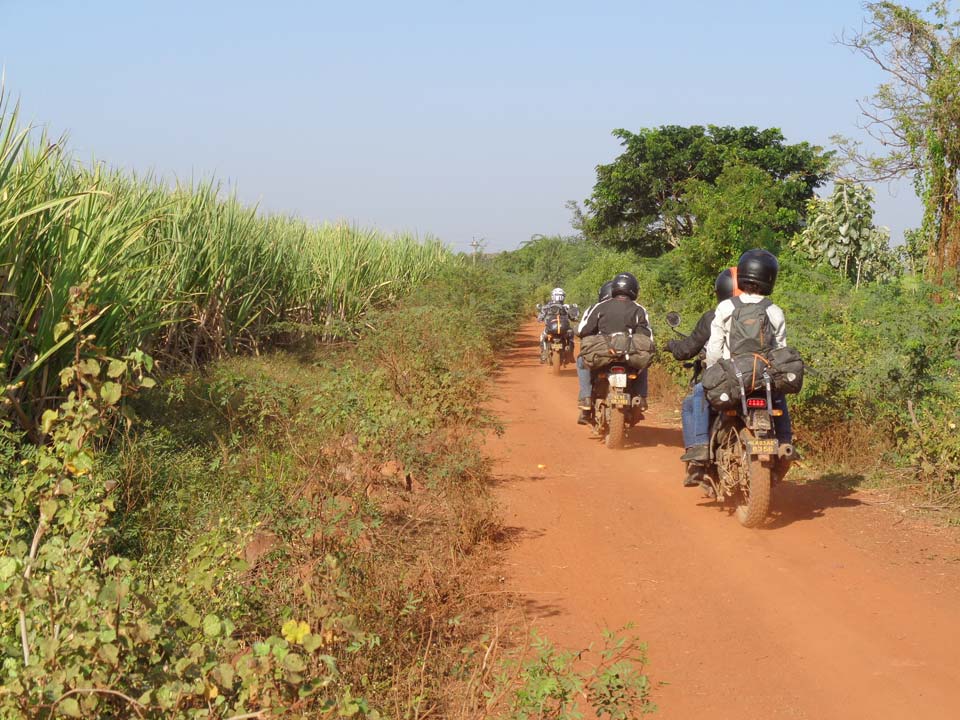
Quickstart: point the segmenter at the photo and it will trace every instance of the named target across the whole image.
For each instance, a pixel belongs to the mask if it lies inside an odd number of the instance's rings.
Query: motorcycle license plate
[[[630,397],[628,394],[619,392],[611,391],[608,395],[607,401],[609,406],[613,407],[630,406]]]
[[[562,350],[563,348],[563,344],[559,342],[553,342],[551,346],[553,350],[558,351]]]
[[[625,388],[627,385],[627,375],[624,373],[619,373],[617,374],[611,374],[608,379],[609,385],[613,388]]]
[[[753,455],[777,455],[778,451],[778,441],[774,438],[765,438],[763,439],[755,439],[749,442],[749,452]]]

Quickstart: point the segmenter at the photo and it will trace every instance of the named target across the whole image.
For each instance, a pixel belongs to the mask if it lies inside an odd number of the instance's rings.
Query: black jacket
[[[716,311],[710,310],[702,315],[692,333],[684,339],[672,339],[666,344],[669,350],[678,361],[689,360],[697,356],[704,348],[711,335],[711,326]]]
[[[617,296],[598,303],[587,310],[583,317],[577,330],[577,334],[580,338],[598,334],[609,335],[631,331],[636,332],[641,332],[652,338],[652,331],[650,327],[646,310],[637,303],[624,296]]]

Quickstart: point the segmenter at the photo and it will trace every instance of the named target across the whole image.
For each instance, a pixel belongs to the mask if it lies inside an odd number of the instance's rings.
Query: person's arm
[[[705,363],[708,368],[723,358],[723,350],[725,343],[725,324],[730,315],[732,305],[728,299],[718,305],[711,323],[710,336],[707,342],[706,349],[706,358]]]
[[[653,330],[650,324],[648,314],[645,308],[641,305],[637,304],[637,312],[636,312],[634,332],[638,330],[644,333],[653,341]]]
[[[668,348],[676,360],[683,361],[692,359],[698,355],[709,341],[711,333],[711,326],[715,311],[708,311],[702,315],[692,333],[684,339],[673,339],[668,342]]]
[[[591,335],[597,334],[599,328],[598,323],[598,308],[603,303],[598,303],[588,308],[584,314],[576,331],[576,335],[582,338]]]
[[[786,347],[787,343],[785,321],[785,317],[782,309],[775,304],[771,304],[767,309],[767,315],[770,321],[774,335],[777,348],[781,348]]]

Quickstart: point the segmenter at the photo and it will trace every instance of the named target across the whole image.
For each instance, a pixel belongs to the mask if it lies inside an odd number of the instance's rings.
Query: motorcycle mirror
[[[681,317],[679,313],[671,311],[666,316],[666,321],[669,326],[673,328],[677,328],[681,322]]]
[[[542,305],[538,303],[536,306],[536,308],[538,311],[542,309]]]

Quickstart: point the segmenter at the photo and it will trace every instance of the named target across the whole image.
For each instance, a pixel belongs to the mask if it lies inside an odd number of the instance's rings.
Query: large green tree
[[[702,180],[689,180],[684,185],[686,204],[698,221],[691,235],[680,244],[679,251],[686,275],[696,282],[711,283],[720,269],[735,263],[742,252],[750,248],[761,247],[777,253],[784,241],[790,237],[799,220],[799,214],[784,196],[784,187],[763,170],[753,165],[727,165],[713,183]]]
[[[809,143],[787,144],[779,128],[761,130],[755,127],[724,127],[712,126],[665,126],[632,132],[622,129],[613,132],[625,149],[611,164],[597,166],[597,180],[582,219],[583,230],[588,237],[621,248],[631,248],[645,255],[659,255],[693,234],[698,223],[687,197],[688,181],[714,183],[727,166],[753,166],[763,171],[779,188],[779,197],[783,207],[796,212],[798,230],[808,201],[816,188],[830,178],[831,154]]]
[[[892,2],[866,3],[867,19],[863,30],[844,37],[840,41],[860,53],[884,71],[886,78],[873,96],[861,103],[865,129],[880,145],[880,153],[869,152],[859,143],[840,138],[840,142],[859,171],[861,179],[874,181],[911,176],[925,205],[924,223],[919,236],[928,249],[926,268],[934,282],[942,282],[945,271],[960,271],[960,14],[951,10],[946,0],[937,0],[923,12]]]

